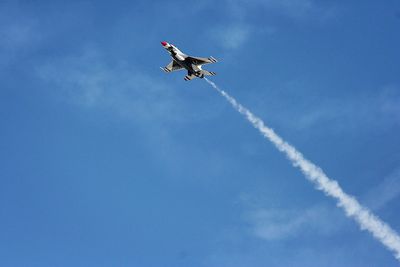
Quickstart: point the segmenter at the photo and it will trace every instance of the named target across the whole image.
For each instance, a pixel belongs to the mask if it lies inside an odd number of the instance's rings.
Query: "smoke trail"
[[[221,89],[213,82],[205,78],[206,81],[215,89],[239,112],[257,129],[261,132],[263,136],[273,143],[279,151],[283,152],[292,163],[296,167],[300,169],[307,179],[315,185],[317,189],[322,191],[327,195],[337,199],[337,205],[343,209],[348,217],[353,218],[359,225],[362,230],[367,230],[388,249],[394,252],[395,258],[400,261],[400,236],[388,225],[382,221],[369,210],[361,205],[353,196],[346,194],[335,180],[331,180],[320,168],[308,160],[295,148],[286,142],[270,128],[266,126],[262,120],[254,115],[246,108],[239,104],[236,100]]]

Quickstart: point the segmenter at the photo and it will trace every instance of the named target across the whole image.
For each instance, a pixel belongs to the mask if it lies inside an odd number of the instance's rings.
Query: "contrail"
[[[240,113],[245,116],[248,121],[257,129],[261,132],[261,134],[275,145],[278,150],[284,153],[294,166],[299,168],[307,179],[315,185],[317,189],[322,191],[327,195],[332,197],[337,200],[337,205],[343,209],[348,217],[353,218],[359,225],[362,230],[367,230],[388,249],[392,251],[396,259],[400,261],[400,237],[397,232],[371,212],[368,208],[362,206],[353,196],[349,195],[342,190],[337,181],[330,179],[323,171],[323,170],[308,160],[294,147],[285,141],[270,128],[265,125],[263,121],[252,113],[246,108],[240,104],[232,97],[213,82],[205,78],[206,81],[215,89]]]

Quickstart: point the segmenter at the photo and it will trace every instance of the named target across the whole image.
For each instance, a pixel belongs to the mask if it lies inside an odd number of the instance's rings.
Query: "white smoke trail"
[[[348,217],[353,218],[359,225],[362,230],[367,230],[388,249],[394,252],[395,258],[400,261],[400,236],[387,224],[371,213],[371,211],[364,207],[352,196],[346,194],[335,180],[331,180],[320,168],[308,160],[295,148],[286,142],[270,128],[266,126],[262,120],[254,115],[246,108],[239,104],[236,100],[221,89],[213,82],[205,78],[206,81],[215,89],[239,112],[257,129],[261,132],[263,136],[273,143],[279,151],[283,152],[296,168],[297,166],[309,181],[316,185],[317,189],[322,191],[327,195],[337,199],[337,205],[343,209]]]

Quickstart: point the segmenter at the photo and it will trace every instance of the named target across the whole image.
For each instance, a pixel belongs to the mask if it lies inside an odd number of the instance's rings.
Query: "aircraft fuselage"
[[[196,77],[200,78],[204,78],[206,76],[212,76],[217,74],[215,72],[209,71],[202,69],[202,65],[209,64],[217,62],[216,58],[210,57],[206,58],[189,56],[181,51],[175,46],[164,41],[165,42],[160,42],[163,46],[168,52],[172,58],[172,62],[171,62],[166,66],[160,68],[166,72],[170,72],[183,69],[187,70],[187,74],[184,79],[187,81],[192,79]]]
[[[201,66],[194,65],[191,61],[187,60],[187,55],[182,52],[172,44],[167,44],[165,48],[168,50],[173,60],[183,68],[184,68],[188,71],[188,75],[192,75],[192,74],[200,78],[204,78],[204,74],[201,73]]]

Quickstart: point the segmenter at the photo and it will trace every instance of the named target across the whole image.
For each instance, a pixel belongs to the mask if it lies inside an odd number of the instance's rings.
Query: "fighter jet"
[[[216,75],[216,73],[202,69],[202,65],[207,64],[218,62],[215,58],[211,57],[207,58],[195,57],[189,56],[185,54],[172,44],[164,41],[160,44],[169,52],[172,58],[172,62],[166,66],[160,68],[166,72],[178,71],[176,70],[186,69],[188,73],[184,78],[185,81],[191,80],[196,77],[203,78],[206,76],[211,76]]]

